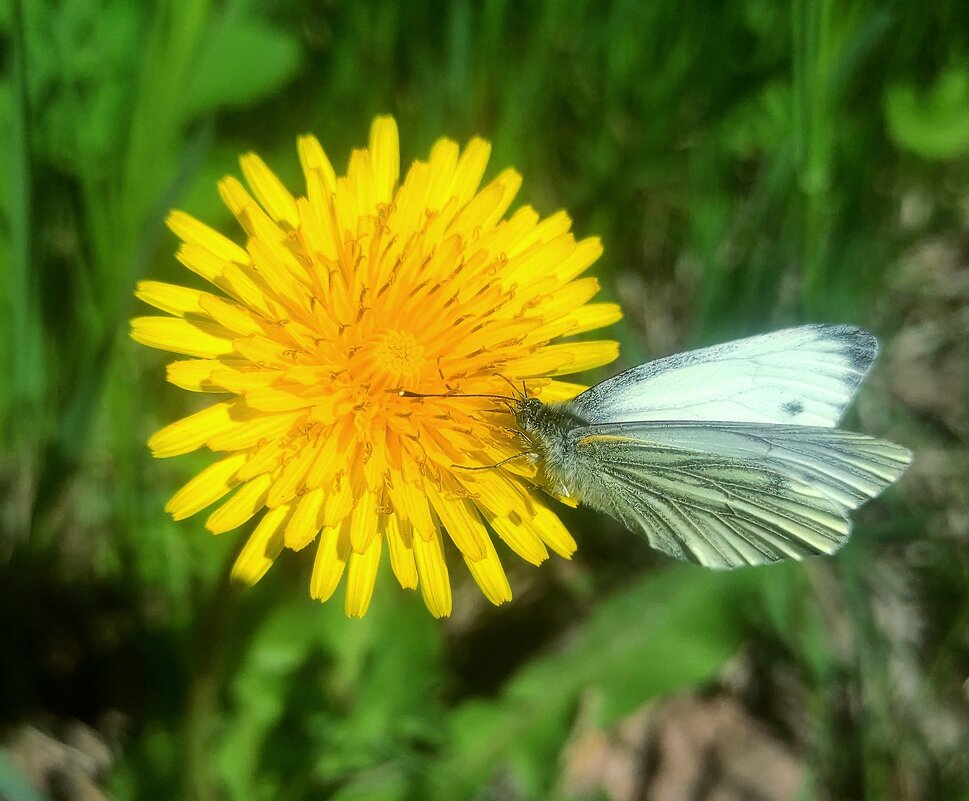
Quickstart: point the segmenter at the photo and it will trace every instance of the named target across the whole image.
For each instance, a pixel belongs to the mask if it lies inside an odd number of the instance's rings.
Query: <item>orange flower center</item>
[[[384,377],[390,385],[400,381],[420,375],[426,364],[425,348],[411,332],[388,328],[377,337],[373,347],[373,365],[376,372]]]

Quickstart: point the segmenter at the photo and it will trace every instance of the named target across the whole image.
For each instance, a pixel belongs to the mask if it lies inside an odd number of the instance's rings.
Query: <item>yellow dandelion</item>
[[[222,395],[223,399],[157,432],[148,443],[156,457],[178,456],[205,446],[222,456],[177,492],[165,508],[176,519],[186,518],[228,497],[206,520],[208,530],[221,533],[259,518],[233,569],[234,577],[252,584],[261,578],[284,547],[298,550],[317,543],[309,593],[322,601],[330,598],[345,577],[345,613],[360,617],[367,610],[384,550],[400,586],[419,589],[434,616],[449,615],[452,602],[446,554],[454,545],[485,596],[496,605],[512,598],[491,534],[533,565],[546,560],[549,549],[568,559],[576,542],[534,489],[534,470],[521,459],[483,470],[521,452],[512,417],[489,400],[463,394],[509,394],[509,381],[548,401],[569,398],[582,388],[551,378],[606,364],[618,355],[613,341],[560,341],[619,320],[616,304],[589,302],[600,288],[594,277],[579,277],[602,253],[598,239],[574,240],[565,212],[543,219],[527,205],[505,218],[522,179],[510,168],[479,190],[491,147],[475,138],[463,150],[446,138],[435,143],[427,161],[415,162],[399,185],[399,144],[395,120],[380,116],[372,125],[368,148],[352,152],[346,176],[338,177],[317,139],[306,135],[297,141],[306,195],[295,197],[253,152],[240,158],[249,191],[234,177],[223,178],[218,190],[247,235],[244,248],[181,211],[173,211],[166,222],[181,240],[177,260],[216,287],[213,293],[152,281],[138,283],[137,297],[170,315],[134,318],[131,336],[145,345],[188,356],[167,366],[168,381],[187,390]],[[422,398],[407,393],[454,395]]]

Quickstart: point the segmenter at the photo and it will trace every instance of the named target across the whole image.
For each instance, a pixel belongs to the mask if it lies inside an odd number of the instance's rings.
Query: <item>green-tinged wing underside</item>
[[[878,493],[902,475],[912,455],[899,445],[859,434],[827,428],[727,423],[673,423],[619,423],[585,427],[575,430],[576,451],[590,476],[580,489],[583,501],[611,514],[634,531],[643,533],[653,547],[673,556],[719,569],[834,552],[847,540],[850,529],[847,513]]]

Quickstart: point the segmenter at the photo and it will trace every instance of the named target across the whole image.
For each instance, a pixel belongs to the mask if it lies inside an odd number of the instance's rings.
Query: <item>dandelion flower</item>
[[[475,138],[462,150],[447,138],[437,141],[426,161],[415,161],[400,184],[398,132],[393,118],[379,116],[372,125],[368,149],[353,150],[345,176],[337,176],[318,140],[308,135],[297,140],[306,193],[295,197],[253,152],[240,158],[248,190],[232,176],[221,180],[219,193],[245,232],[244,247],[178,210],[166,222],[181,241],[177,260],[215,287],[206,292],[153,281],[139,282],[137,297],[169,315],[134,318],[131,336],[142,344],[187,356],[168,365],[167,380],[183,389],[216,395],[215,403],[158,431],[148,442],[156,457],[171,457],[206,447],[219,457],[181,488],[165,507],[179,521],[221,501],[205,525],[217,534],[257,521],[233,568],[234,577],[251,584],[261,578],[284,547],[299,550],[316,543],[309,593],[326,601],[345,579],[345,611],[352,617],[366,613],[384,550],[400,585],[419,589],[432,615],[449,615],[452,602],[446,552],[456,549],[485,596],[496,605],[512,598],[493,536],[528,563],[540,564],[551,550],[568,559],[576,543],[536,490],[534,470],[523,459],[485,470],[522,450],[510,415],[491,399],[462,397],[469,394],[510,394],[509,381],[548,401],[569,398],[583,387],[554,378],[609,363],[618,355],[616,342],[561,340],[612,323],[621,316],[615,303],[589,303],[599,288],[595,277],[579,277],[602,253],[598,239],[575,240],[563,211],[544,219],[527,206],[505,217],[522,179],[510,168],[479,190],[491,147]],[[449,394],[453,397],[416,397],[401,393]]]

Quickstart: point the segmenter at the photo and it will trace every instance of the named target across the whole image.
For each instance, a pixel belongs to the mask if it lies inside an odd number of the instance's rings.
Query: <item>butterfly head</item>
[[[518,429],[526,435],[543,427],[548,416],[546,404],[536,398],[522,397],[516,401],[513,409]]]

